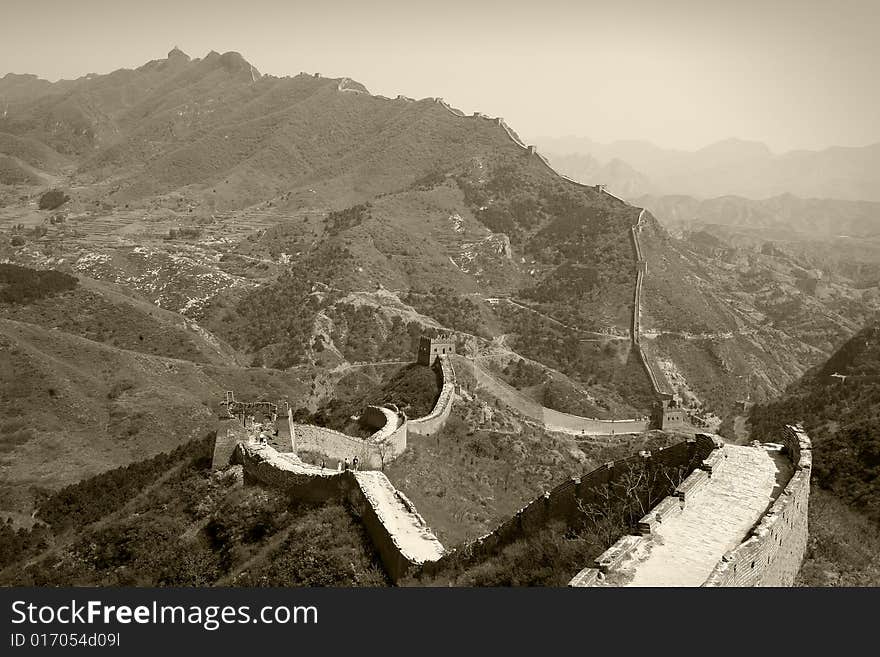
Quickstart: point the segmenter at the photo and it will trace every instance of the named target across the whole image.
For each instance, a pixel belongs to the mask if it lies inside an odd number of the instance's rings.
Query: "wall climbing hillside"
[[[548,430],[581,435],[619,435],[641,433],[649,429],[649,421],[644,418],[637,418],[610,420],[591,418],[573,415],[545,407],[507,383],[494,376],[478,363],[460,356],[454,356],[455,363],[461,369],[463,378],[467,383],[463,384],[476,394],[491,397],[528,418],[543,425]]]

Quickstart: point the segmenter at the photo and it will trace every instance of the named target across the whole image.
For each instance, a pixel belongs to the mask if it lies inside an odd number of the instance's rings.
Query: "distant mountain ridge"
[[[604,165],[616,159],[624,162],[647,181],[631,193],[635,195],[687,195],[703,198],[733,195],[754,199],[764,199],[787,193],[808,198],[880,201],[880,143],[859,147],[832,147],[819,151],[797,150],[775,155],[764,143],[734,139],[723,140],[693,152],[661,148],[647,141],[629,140],[602,144],[583,137],[543,137],[535,140],[537,145],[546,152],[551,163],[556,162],[564,169],[571,155],[588,155]],[[587,182],[605,182],[612,189],[622,181],[612,178]]]
[[[757,201],[733,195],[703,200],[684,195],[657,196],[645,195],[632,200],[637,204],[646,207],[669,229],[675,232],[699,229],[707,225],[728,226],[739,231],[752,231],[784,235],[789,238],[825,239],[838,237],[869,238],[880,235],[880,202],[809,198],[799,198],[789,193]]]
[[[399,188],[434,170],[471,157],[500,150],[517,151],[500,126],[489,120],[466,122],[434,98],[415,101],[401,97],[393,100],[370,95],[364,86],[347,78],[331,79],[307,73],[281,78],[262,74],[237,52],[212,53],[194,60],[176,48],[165,59],[153,60],[139,67],[51,83],[26,75],[7,75],[0,79],[0,139],[42,143],[57,160],[71,159],[74,184],[105,185],[103,198],[117,204],[179,191],[213,206],[240,207],[298,188],[343,202],[340,206]],[[39,162],[20,157],[24,164],[40,169]]]

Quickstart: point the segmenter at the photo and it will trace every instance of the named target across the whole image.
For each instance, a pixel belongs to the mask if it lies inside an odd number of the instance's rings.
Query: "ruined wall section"
[[[220,420],[217,427],[212,460],[212,469],[219,470],[227,467],[238,443],[242,441],[248,441],[248,436],[247,431],[240,421],[234,418],[229,418]]]
[[[792,586],[800,569],[806,550],[808,535],[808,515],[810,480],[812,460],[811,441],[799,426],[786,426],[782,439],[785,450],[795,467],[795,472],[783,491],[761,518],[745,541],[723,556],[703,585],[709,587],[732,586]]]

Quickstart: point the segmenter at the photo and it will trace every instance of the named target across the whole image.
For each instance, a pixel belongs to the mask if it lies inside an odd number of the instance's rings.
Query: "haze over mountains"
[[[697,230],[710,226],[722,226],[763,239],[806,240],[818,240],[844,238],[876,238],[880,233],[880,203],[868,201],[850,201],[831,199],[801,198],[788,193],[767,199],[757,200],[734,196],[703,199],[680,195],[656,196],[647,195],[633,198],[633,202],[648,208],[669,229],[679,233],[689,230]]]
[[[754,199],[763,199],[787,193],[806,198],[880,201],[880,143],[857,147],[834,147],[819,151],[798,150],[775,155],[764,143],[734,139],[720,141],[693,152],[661,148],[647,141],[627,140],[601,144],[584,137],[540,137],[535,142],[563,172],[576,178],[601,174],[608,186],[631,198],[643,195],[686,195],[703,198],[733,195]]]

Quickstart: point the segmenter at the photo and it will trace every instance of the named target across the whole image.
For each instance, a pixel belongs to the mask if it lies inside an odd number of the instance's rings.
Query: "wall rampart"
[[[793,586],[806,549],[808,530],[808,509],[811,457],[810,440],[799,427],[787,427],[783,436],[783,448],[795,467],[795,471],[782,492],[759,518],[745,540],[722,557],[702,585],[709,587],[736,586]],[[717,450],[708,455],[698,470],[694,470],[675,490],[674,495],[661,501],[639,522],[640,536],[624,536],[597,559],[594,565],[578,573],[570,582],[570,586],[592,586],[602,582],[607,575],[615,572],[628,556],[640,550],[644,552],[650,549],[654,525],[669,515],[682,512],[689,498],[711,484],[712,472],[723,465],[723,451]]]
[[[441,368],[442,384],[440,393],[430,413],[422,417],[410,420],[408,424],[408,431],[420,435],[432,435],[442,428],[450,415],[454,402],[456,378],[454,369],[449,356],[439,356],[438,360]]]
[[[608,486],[630,475],[635,468],[648,472],[675,469],[679,479],[684,480],[698,468],[707,467],[706,462],[719,448],[719,441],[711,436],[701,434],[696,437],[650,453],[642,453],[608,463],[578,478],[571,478],[533,500],[491,532],[445,555],[437,561],[423,564],[422,573],[433,575],[454,564],[463,564],[480,559],[517,540],[536,534],[556,521],[567,527],[576,527],[580,521],[582,505],[603,504]],[[677,511],[680,506],[680,500],[676,497],[674,503],[666,505]]]
[[[239,443],[233,456],[234,462],[242,464],[246,482],[255,482],[285,491],[298,498],[318,502],[338,500],[347,502],[361,519],[391,580],[397,581],[413,568],[422,564],[425,558],[437,558],[443,553],[443,547],[430,531],[410,501],[391,485],[384,473],[372,472],[339,471],[311,466],[302,462],[293,455],[279,453],[271,447]]]
[[[352,462],[356,456],[361,468],[381,469],[405,451],[408,427],[408,422],[405,416],[386,409],[387,413],[380,409],[371,411],[372,414],[379,413],[388,421],[377,431],[368,438],[357,438],[335,430],[310,424],[293,424],[292,430],[294,451],[307,451],[320,453],[330,458]]]
[[[222,419],[218,424],[215,440],[212,461],[212,469],[217,470],[222,469],[227,467],[238,443],[242,441],[248,441],[248,436],[247,431],[238,419],[234,418]]]
[[[607,420],[573,415],[545,407],[502,380],[497,378],[486,372],[478,365],[459,356],[457,362],[462,371],[462,375],[467,382],[467,386],[475,392],[490,396],[528,418],[540,423],[549,430],[595,435],[626,434],[640,433],[648,429],[648,422],[641,418]]]
[[[808,535],[808,512],[812,458],[811,443],[806,433],[798,426],[786,426],[782,438],[783,448],[795,467],[795,472],[781,493],[756,524],[746,539],[738,546],[724,555],[703,585],[709,587],[732,586],[793,586],[806,551]]]

